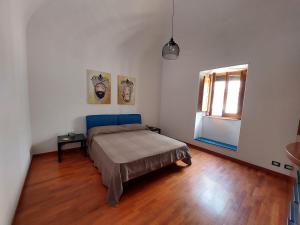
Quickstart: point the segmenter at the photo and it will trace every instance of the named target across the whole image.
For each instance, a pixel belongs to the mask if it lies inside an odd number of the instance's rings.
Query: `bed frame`
[[[95,145],[90,143],[89,148],[90,157],[101,174],[103,184],[108,187],[107,202],[112,205],[117,205],[123,192],[123,183],[140,176],[174,163],[178,160],[181,160],[191,166],[191,157],[188,151],[188,147],[182,143],[181,144],[176,141],[164,136],[148,132],[141,131],[140,135],[133,132],[125,132],[122,134],[106,134],[101,137]],[[94,127],[114,125],[135,124],[141,124],[141,114],[119,114],[117,115],[96,115],[86,116],[86,121],[87,131]],[[151,137],[155,143],[162,144],[170,142],[171,147],[167,147],[161,152],[158,146],[146,141],[149,136],[147,135],[152,135]],[[121,136],[117,146],[114,146],[115,139],[119,135]],[[136,146],[140,148],[145,148],[142,154],[138,153]],[[138,143],[132,143],[135,136],[140,137]],[[125,159],[120,161],[118,159],[114,161],[113,158],[119,158],[115,156],[120,155]],[[109,137],[109,135],[113,135],[113,137]],[[153,150],[150,148],[158,148]],[[100,146],[102,142],[103,146]]]
[[[90,115],[86,116],[86,125],[87,131],[92,128],[94,127],[101,126],[118,125],[129,124],[141,124],[142,122],[141,118],[141,114],[105,114],[101,115]]]

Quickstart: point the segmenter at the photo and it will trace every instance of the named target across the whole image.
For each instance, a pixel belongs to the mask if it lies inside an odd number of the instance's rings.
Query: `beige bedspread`
[[[188,148],[186,144],[171,138],[143,129],[130,129],[124,130],[120,125],[120,130],[114,128],[112,132],[103,132],[103,128],[98,128],[102,131],[97,132],[97,128],[93,128],[94,130],[88,134],[89,146],[89,154],[95,165],[98,169],[102,176],[102,181],[104,185],[108,187],[108,192],[107,199],[108,203],[114,205],[118,203],[123,191],[123,183],[129,180],[176,162],[176,161],[181,160],[190,165],[191,163],[191,156]]]

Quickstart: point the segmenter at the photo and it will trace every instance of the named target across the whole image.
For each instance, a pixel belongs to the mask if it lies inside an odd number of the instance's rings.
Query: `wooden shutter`
[[[239,100],[238,111],[239,118],[241,118],[243,106],[244,97],[245,87],[246,80],[247,70],[243,70],[242,72],[241,70],[241,84],[239,96]]]
[[[208,112],[209,110],[210,101],[211,87],[211,77],[208,75],[205,76],[201,78],[199,88],[198,105],[198,111],[201,112]]]
[[[205,76],[201,77],[200,76],[199,86],[198,101],[198,112],[201,112],[202,110],[203,93],[204,88],[204,84]]]
[[[216,79],[216,74],[214,73],[210,75],[210,87],[209,102],[209,106],[208,115],[211,115],[212,111],[212,107],[214,92],[214,83]]]

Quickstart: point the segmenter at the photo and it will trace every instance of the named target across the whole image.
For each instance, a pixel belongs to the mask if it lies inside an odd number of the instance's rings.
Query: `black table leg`
[[[58,162],[60,163],[62,161],[61,158],[61,144],[58,143]]]
[[[81,144],[81,148],[83,148],[84,152],[84,156],[87,157],[87,150],[86,141],[82,141]]]

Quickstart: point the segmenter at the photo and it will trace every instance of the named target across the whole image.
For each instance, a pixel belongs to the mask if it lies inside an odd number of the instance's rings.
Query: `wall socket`
[[[275,166],[280,167],[281,164],[279,163],[281,162],[273,161],[272,160],[272,165]]]
[[[284,168],[288,170],[293,170],[295,168],[291,165],[286,164],[285,163]]]

